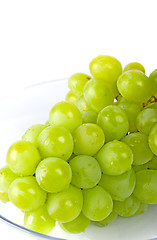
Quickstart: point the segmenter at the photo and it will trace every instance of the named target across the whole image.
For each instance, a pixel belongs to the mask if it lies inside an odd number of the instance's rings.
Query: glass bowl
[[[23,134],[29,126],[38,123],[44,123],[47,121],[50,110],[54,104],[65,99],[65,96],[68,91],[67,79],[61,79],[34,85],[35,86],[28,87],[19,92],[14,91],[8,96],[3,98],[0,102],[0,121],[1,119],[0,130],[1,135],[0,142],[0,168],[5,164],[5,159],[8,148],[11,144],[17,140],[20,140]],[[119,217],[106,227],[102,228],[96,226],[92,224],[88,227],[85,233],[77,234],[71,234],[65,233],[56,223],[56,226],[48,236],[41,234],[29,230],[23,227],[23,213],[10,203],[4,203],[0,202],[0,227],[1,225],[1,221],[8,223],[17,229],[17,231],[22,230],[22,234],[34,235],[35,239],[39,239],[64,240],[62,239],[71,240],[96,240],[94,239],[103,240],[105,239],[110,240],[140,240],[157,239],[157,222],[156,218],[157,214],[157,205],[153,205],[149,206],[148,211],[142,215],[136,216],[137,217],[123,218]]]

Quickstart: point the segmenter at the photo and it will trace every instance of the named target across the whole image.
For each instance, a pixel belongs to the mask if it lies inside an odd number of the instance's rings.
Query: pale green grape
[[[114,207],[113,210],[109,215],[109,216],[102,220],[103,221],[94,222],[95,225],[99,227],[103,227],[106,226],[117,218],[118,214],[114,211]]]
[[[135,186],[136,180],[135,173],[133,169],[132,169],[128,171],[127,172],[117,176],[112,176],[103,174],[101,179],[99,183],[99,185],[109,192],[110,193],[113,200],[123,201],[130,196],[133,192]]]
[[[47,197],[47,193],[40,188],[34,176],[29,176],[27,177],[23,177],[15,179],[11,184],[9,188],[8,195],[11,202],[18,208],[24,211],[30,211],[38,208],[42,206],[45,202]]]
[[[54,125],[64,127],[70,131],[71,132],[73,132],[78,126],[82,124],[82,117],[80,112],[76,106],[75,105],[68,102],[66,102],[62,101],[54,105],[50,112],[49,117],[49,121],[51,125]]]
[[[74,104],[76,103],[78,96],[76,96],[73,92],[69,91],[66,95],[65,101],[66,99],[66,101],[71,103]]]
[[[91,74],[97,79],[100,79],[104,81],[104,82],[113,83],[113,82],[115,83],[120,75],[121,75],[122,71],[122,67],[120,62],[115,58],[111,56],[105,55],[100,55],[96,57],[90,62],[90,66],[89,64]]]
[[[124,137],[122,140],[125,143],[132,149],[133,155],[133,165],[140,165],[144,164],[148,162],[152,159],[153,155],[153,154],[150,149],[148,143],[148,139],[146,135],[142,133],[136,132],[138,133],[132,133]]]
[[[46,205],[43,205],[43,206],[35,210],[27,212],[25,212],[24,217],[24,227],[30,229],[30,230],[38,232],[44,234],[48,234],[55,226],[55,220],[52,219],[49,215],[47,211]]]
[[[30,126],[23,136],[22,135],[22,140],[31,142],[33,144],[37,147],[37,139],[39,135],[46,127],[46,125],[39,124],[35,124],[35,125]]]
[[[98,114],[97,113],[92,111],[87,111],[89,112],[86,112],[82,115],[83,123],[96,123],[97,122],[97,118]]]
[[[150,74],[149,78],[153,83],[153,94],[156,98],[157,96],[157,69],[155,70]]]
[[[131,102],[140,103],[148,101],[152,95],[153,91],[153,84],[145,74],[139,71],[135,71],[131,70],[123,73],[119,78],[117,83],[118,89],[121,95],[126,99]]]
[[[68,82],[68,86],[73,93],[77,96],[81,95],[83,93],[83,89],[87,81],[88,82],[91,78],[91,77],[83,73],[76,73],[74,74],[69,78]]]
[[[50,127],[45,128],[40,134],[37,141],[39,150],[40,153],[43,158],[52,157],[57,157],[61,158],[65,160],[68,160],[72,153],[73,149],[73,139],[71,133],[66,129],[62,127],[52,126],[48,126]]]
[[[145,69],[143,65],[137,62],[132,62],[128,64],[127,64],[124,69],[124,73],[125,72],[129,70],[138,70],[144,73],[145,73]]]
[[[101,187],[100,186],[96,186],[96,187],[87,190],[83,190],[84,200],[83,208],[82,211],[85,216],[89,219],[93,221],[100,221],[107,217],[112,212],[113,206],[113,202],[111,197],[109,193]]]
[[[117,104],[120,108],[124,110],[127,116],[129,124],[129,130],[127,131],[132,132],[133,132],[137,131],[136,124],[136,118],[138,114],[141,110],[142,108],[142,104],[134,103],[132,103],[126,100],[126,99],[122,97],[118,100]]]
[[[80,188],[86,189],[94,187],[100,181],[101,177],[101,170],[99,164],[96,159],[90,156],[84,155],[79,155],[81,156],[77,156],[72,159],[69,164],[70,164],[72,171],[72,181],[71,183],[77,187]]]
[[[83,154],[92,156],[97,153],[104,144],[105,142],[105,137],[103,131],[98,125],[91,123],[85,123],[87,124],[83,124],[77,128],[74,132],[73,136],[74,140],[74,153],[77,155]]]
[[[84,88],[84,96],[85,100],[91,109],[94,109],[92,110],[98,112],[101,110],[105,107],[109,105],[113,104],[114,100],[114,96],[112,91],[108,85],[102,81],[95,79],[93,79],[86,83],[86,84]]]
[[[80,215],[72,221],[65,223],[59,223],[60,227],[66,232],[67,232],[75,234],[82,233],[80,232],[85,232],[86,229],[90,223],[90,220],[83,215],[83,213],[80,213]]]
[[[145,108],[147,109],[145,109],[139,113],[136,119],[136,125],[138,130],[143,133],[148,135],[151,129],[156,122],[157,124],[157,109]]]
[[[76,102],[76,106],[77,106],[81,113],[81,114],[85,114],[84,113],[92,110],[88,105],[86,102],[84,97],[83,94],[79,96]]]
[[[121,108],[117,106],[111,105],[112,106],[105,107],[103,110],[99,112],[97,120],[97,124],[103,129],[105,135],[106,141],[107,142],[117,139],[118,140],[125,136],[129,129],[129,125],[127,117],[125,113]]]
[[[152,159],[148,162],[144,164],[135,166],[133,166],[133,168],[135,172],[140,171],[146,169],[150,169],[157,170],[157,156],[154,155]]]
[[[157,109],[157,102],[152,102],[154,103],[151,103],[145,106],[145,108]]]
[[[9,202],[10,201],[8,195],[8,193],[0,191],[0,201],[5,202]]]
[[[10,185],[18,176],[14,173],[6,166],[0,169],[0,191],[7,193],[8,191],[8,189]]]
[[[132,151],[128,145],[122,142],[115,140],[104,145],[97,154],[96,157],[96,158],[98,161],[104,174],[111,175],[118,175],[122,174],[131,169],[131,165],[133,161],[133,155]]]
[[[148,207],[148,204],[141,202],[140,201],[140,205],[138,209],[135,213],[134,215],[138,215],[142,214],[147,211]]]
[[[36,179],[40,187],[44,190],[51,193],[56,193],[62,191],[69,186],[72,176],[72,172],[70,167],[68,163],[63,160],[59,158],[48,158],[43,160],[39,163],[39,164],[36,170]]]
[[[70,184],[69,188],[59,193],[54,193],[48,194],[47,205],[48,212],[49,214],[54,220],[65,223],[65,222],[69,222],[73,220],[78,217],[82,210],[83,202],[83,198],[82,191],[79,189],[71,185]]]
[[[149,144],[149,146],[152,152],[157,156],[157,122],[152,128],[149,134],[148,140]]]
[[[114,201],[114,209],[117,214],[123,217],[128,217],[134,215],[136,213],[140,206],[140,201],[134,196],[132,195],[123,201]]]
[[[25,141],[21,140],[23,141],[18,141],[12,144],[7,153],[6,160],[7,164],[12,171],[16,174],[22,176],[24,176],[33,175],[38,164],[41,160],[41,157],[38,150],[37,149],[32,143]]]

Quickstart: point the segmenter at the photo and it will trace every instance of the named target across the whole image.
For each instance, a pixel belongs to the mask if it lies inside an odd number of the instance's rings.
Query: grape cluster
[[[157,88],[157,70],[151,73],[148,78],[145,74],[145,68],[139,63],[130,63],[122,70],[121,63],[115,58],[104,54],[93,59],[90,64],[90,71],[93,77],[80,73],[74,74],[69,78],[68,85],[70,90],[66,97],[66,101],[60,102],[53,106],[50,112],[48,121],[44,124],[32,125],[24,134],[21,140],[12,144],[7,152],[6,161],[6,166],[0,169],[0,199],[4,202],[10,201],[18,208],[24,212],[24,227],[41,233],[48,234],[54,227],[57,220],[64,231],[72,233],[84,232],[92,220],[97,226],[105,226],[115,219],[118,215],[124,217],[136,216],[145,212],[149,204],[157,204]]]

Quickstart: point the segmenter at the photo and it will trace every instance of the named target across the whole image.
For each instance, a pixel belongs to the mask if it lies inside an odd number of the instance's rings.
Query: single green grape
[[[149,78],[153,83],[153,94],[156,98],[157,96],[157,69],[155,70],[150,74]]]
[[[96,157],[101,167],[103,173],[109,175],[120,175],[130,170],[133,162],[133,154],[131,148],[126,144],[122,142],[115,140],[104,145],[97,154]]]
[[[133,153],[133,165],[140,165],[144,164],[148,162],[152,159],[153,155],[148,144],[148,138],[145,134],[137,132],[138,133],[132,133],[126,136],[121,140],[130,147]]]
[[[97,120],[97,124],[103,129],[105,135],[106,141],[107,142],[111,141],[116,139],[119,140],[126,135],[129,129],[129,124],[125,111],[119,107],[114,105],[113,105],[105,107],[103,110],[102,110],[99,112]]]
[[[10,185],[18,176],[10,170],[8,166],[4,166],[4,167],[0,169],[0,191],[7,193],[8,193],[8,189]]]
[[[6,162],[9,168],[16,174],[20,176],[24,176],[33,175],[38,164],[41,160],[41,157],[38,150],[37,149],[32,143],[25,141],[21,140],[16,142],[11,145],[7,153],[6,160]]]
[[[96,112],[90,111],[86,111],[88,112],[85,112],[82,116],[83,123],[96,123],[97,122],[97,118],[98,114]]]
[[[145,74],[139,71],[135,71],[131,70],[123,73],[119,78],[117,82],[117,86],[120,93],[125,99],[131,102],[140,103],[142,103],[148,101],[152,95],[153,91],[153,84]]]
[[[132,216],[136,213],[140,206],[140,201],[133,195],[130,196],[126,199],[123,201],[114,201],[114,209],[117,214],[123,217],[127,217]]]
[[[8,193],[0,191],[0,201],[5,202],[9,202],[10,201],[8,195]]]
[[[112,176],[103,174],[101,179],[99,183],[99,185],[109,192],[110,193],[113,200],[123,201],[127,198],[133,193],[136,181],[135,173],[133,169],[130,170],[120,175],[116,176]]]
[[[49,121],[51,125],[54,125],[64,127],[70,131],[71,132],[73,132],[78,126],[82,124],[82,116],[80,112],[76,106],[75,105],[68,102],[66,102],[62,101],[54,105],[50,112],[49,117]]]
[[[86,102],[84,97],[83,94],[79,96],[76,102],[76,106],[77,106],[81,113],[82,114],[86,113],[84,112],[92,111],[92,109],[88,106],[87,102]]]
[[[75,157],[69,163],[72,170],[72,179],[71,183],[77,187],[80,188],[86,189],[94,187],[100,181],[101,177],[101,169],[96,159],[90,156],[84,155],[80,155]]]
[[[138,209],[135,213],[134,215],[140,215],[147,211],[148,207],[148,204],[141,202],[140,201],[140,205]]]
[[[86,84],[84,88],[84,92],[83,92],[85,100],[89,106],[93,111],[98,112],[101,110],[105,107],[109,105],[113,104],[114,100],[114,96],[112,91],[108,85],[102,81],[95,79],[93,79],[86,83]]]
[[[24,227],[30,229],[30,230],[38,232],[43,234],[47,234],[51,232],[51,231],[55,226],[55,220],[52,219],[49,215],[47,211],[46,205],[43,205],[43,206],[35,210],[27,212],[25,212],[24,217]]]
[[[40,134],[37,141],[38,145],[38,148],[42,158],[53,157],[57,157],[61,158],[65,160],[68,160],[71,155],[73,151],[73,139],[71,134],[68,130],[63,127],[54,126],[50,126],[46,128],[40,133]]]
[[[82,211],[85,216],[89,219],[93,221],[100,221],[107,217],[112,212],[113,208],[113,202],[111,197],[109,193],[101,187],[99,186],[97,186],[91,189],[83,190],[84,202]]]
[[[148,162],[144,164],[140,165],[133,166],[133,168],[135,172],[147,169],[157,170],[157,156],[154,155],[152,159]]]
[[[157,102],[152,102],[154,103],[151,103],[147,105],[144,107],[145,109],[149,108],[153,109],[157,109]]]
[[[87,124],[83,124],[76,129],[73,134],[74,142],[74,153],[77,155],[83,154],[92,156],[96,154],[104,144],[105,142],[105,137],[103,131],[98,125],[91,123],[85,123]]]
[[[83,202],[83,195],[81,190],[71,185],[67,189],[61,192],[57,193],[52,193],[48,194],[47,205],[48,212],[49,214],[54,220],[65,223],[73,220],[78,217],[82,210]]]
[[[101,221],[95,222],[94,223],[95,225],[99,227],[105,227],[106,226],[116,219],[118,215],[114,210],[114,206],[113,209],[113,211],[109,214],[110,215]]]
[[[56,193],[62,191],[68,187],[71,181],[72,177],[72,172],[70,167],[68,163],[62,159],[58,158],[54,158],[50,157],[52,158],[47,158],[41,161],[38,166],[36,170],[36,179],[40,187],[44,190],[51,193]]]
[[[46,125],[40,124],[36,124],[31,126],[30,126],[23,136],[22,135],[22,140],[31,142],[33,144],[37,147],[37,139],[39,135],[46,127]]]
[[[148,135],[151,129],[156,122],[157,124],[157,109],[145,108],[147,109],[145,109],[139,113],[136,119],[136,124],[137,128],[140,132]]]
[[[42,206],[45,202],[47,197],[47,193],[40,188],[34,176],[29,176],[27,177],[23,177],[15,179],[11,184],[8,191],[8,195],[11,202],[18,208],[24,211],[30,211],[38,208]]]
[[[74,104],[76,103],[78,96],[77,96],[71,91],[69,91],[66,95],[65,99],[66,101],[71,103]]]
[[[113,82],[115,83],[120,75],[121,75],[122,71],[122,66],[120,62],[115,58],[111,56],[105,55],[100,55],[96,57],[91,61],[89,66],[91,74],[97,79],[100,79],[104,81],[104,82],[113,83]]]
[[[85,232],[86,228],[89,226],[90,222],[90,220],[86,217],[84,216],[82,212],[81,212],[79,216],[73,220],[69,222],[65,223],[59,223],[60,227],[66,232],[76,234],[83,232]]]
[[[143,65],[137,62],[132,62],[128,64],[127,64],[124,69],[123,72],[125,72],[129,70],[138,70],[144,73],[145,73],[145,69]]]
[[[148,169],[144,170],[143,170],[136,172],[136,184],[134,192],[135,197],[139,199],[141,201],[148,204],[157,204],[157,170],[153,170]]]
[[[127,131],[132,132],[133,132],[137,131],[136,124],[136,118],[139,113],[140,112],[142,108],[142,104],[134,103],[132,103],[126,100],[126,99],[122,97],[118,100],[117,104],[120,108],[124,110],[127,116],[129,124],[129,130]]]
[[[157,156],[157,122],[152,128],[149,134],[148,138],[149,146],[152,152]]]
[[[92,78],[86,74],[82,73],[76,73],[74,74],[69,78],[68,83],[68,87],[70,88],[71,92],[72,92],[77,96],[81,95],[83,92],[84,87],[87,82]]]

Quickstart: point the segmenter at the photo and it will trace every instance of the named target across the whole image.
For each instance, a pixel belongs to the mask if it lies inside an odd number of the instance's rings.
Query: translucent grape
[[[123,71],[125,72],[129,70],[138,70],[144,73],[145,73],[145,69],[143,65],[137,62],[132,62],[128,64],[127,64],[124,69]]]
[[[97,113],[92,111],[87,111],[89,112],[86,112],[82,115],[83,123],[96,123],[97,122],[97,118],[98,114]]]
[[[63,159],[66,160],[71,156],[73,149],[73,139],[71,133],[66,129],[62,127],[52,126],[45,128],[40,134],[37,141],[39,150],[40,153],[43,158],[52,157],[58,157]]]
[[[107,226],[107,225],[116,219],[118,215],[114,210],[114,207],[113,210],[109,215],[109,216],[104,219],[104,220],[96,222],[94,222],[96,226],[101,227]]]
[[[49,215],[55,220],[61,222],[66,223],[64,222],[69,222],[73,220],[78,217],[82,210],[83,202],[83,198],[82,191],[79,189],[71,185],[70,184],[69,188],[59,193],[55,193],[55,194],[52,193],[48,195],[47,203],[47,207]]]
[[[105,140],[105,137],[103,131],[98,125],[91,123],[85,123],[87,124],[83,124],[77,128],[74,132],[73,136],[74,140],[74,153],[77,155],[83,154],[92,156],[97,153],[104,144]]]
[[[149,146],[152,152],[157,156],[157,122],[152,128],[149,134],[148,140],[149,144]]]
[[[144,170],[136,172],[136,184],[134,192],[135,197],[136,197],[141,201],[148,204],[157,204],[157,170],[150,170],[146,169],[148,170]]]
[[[113,202],[111,197],[109,193],[101,187],[100,186],[96,186],[96,187],[87,190],[83,190],[84,200],[83,208],[82,211],[85,216],[89,219],[93,221],[100,221],[107,217],[112,211],[113,207]]]
[[[69,79],[68,82],[68,86],[73,93],[77,96],[81,95],[83,91],[83,89],[87,81],[88,82],[91,78],[91,77],[83,73],[75,73],[77,74],[73,74]]]
[[[48,234],[55,226],[55,220],[52,219],[49,215],[47,211],[46,205],[43,206],[35,210],[29,212],[25,212],[24,217],[24,227],[30,229],[30,230],[38,232],[44,234]]]
[[[8,193],[0,191],[0,201],[5,202],[9,202],[10,201],[8,195]]]
[[[6,166],[0,169],[0,191],[7,193],[8,191],[8,189],[10,185],[18,176],[14,173]]]
[[[127,117],[125,113],[121,108],[117,106],[111,105],[112,106],[105,107],[103,110],[99,112],[97,120],[97,124],[103,129],[105,135],[106,141],[107,142],[117,139],[118,140],[125,136],[129,129],[129,125]]]
[[[131,165],[133,161],[133,155],[132,151],[128,145],[122,142],[115,140],[104,145],[97,154],[96,157],[96,158],[98,161],[104,174],[111,175],[118,175],[122,174],[131,169]]]
[[[69,186],[72,176],[72,172],[70,167],[68,163],[63,160],[59,158],[48,158],[43,160],[39,163],[39,164],[36,170],[36,179],[40,187],[44,190],[51,193],[56,193],[62,191]]]
[[[64,127],[70,131],[71,132],[73,132],[78,126],[82,124],[82,117],[80,112],[76,106],[75,105],[68,102],[63,102],[65,101],[61,102],[60,102],[54,105],[50,112],[49,117],[49,121],[51,125],[54,125]]]
[[[81,113],[81,114],[85,114],[83,113],[93,110],[88,106],[87,102],[86,102],[84,97],[83,94],[79,96],[76,102],[76,106],[77,106]]]
[[[139,71],[131,71],[124,72],[119,78],[117,83],[118,89],[121,95],[126,99],[131,102],[140,103],[148,101],[152,95],[153,91],[153,84],[145,74]]]
[[[75,104],[77,100],[78,97],[72,92],[70,91],[66,94],[66,98],[65,98],[67,102],[69,102],[73,104]]]
[[[150,74],[149,78],[153,83],[153,94],[156,98],[157,96],[157,69],[155,70]]]
[[[7,153],[6,160],[7,164],[12,171],[16,174],[22,176],[24,176],[33,175],[38,164],[41,160],[41,157],[38,150],[37,149],[32,143],[25,141],[18,141],[14,143],[13,143],[9,149]]]
[[[141,202],[140,201],[140,205],[138,209],[135,213],[134,215],[140,215],[147,211],[148,207],[148,204]]]
[[[70,164],[72,171],[72,181],[71,183],[77,187],[85,189],[91,188],[95,186],[100,181],[101,175],[101,169],[96,159],[92,157],[85,155],[79,155],[81,156],[77,156],[72,159],[69,164]]]
[[[40,188],[34,176],[30,176],[28,177],[23,177],[15,179],[11,184],[9,188],[8,195],[11,202],[18,208],[24,211],[30,211],[38,208],[42,206],[45,202],[47,197],[47,193]]]

